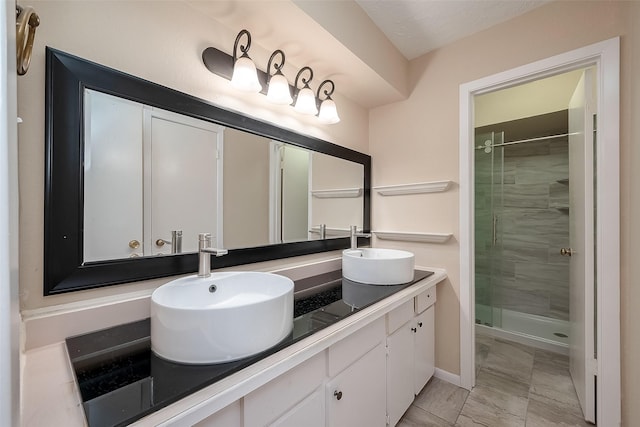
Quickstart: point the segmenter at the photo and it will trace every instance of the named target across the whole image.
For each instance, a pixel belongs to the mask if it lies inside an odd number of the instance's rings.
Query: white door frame
[[[284,145],[281,141],[270,140],[269,157],[269,244],[282,243],[281,234],[281,228],[282,226],[280,218],[281,214],[281,179],[282,157],[282,149]]]
[[[596,294],[597,306],[596,332],[598,357],[597,364],[598,379],[596,393],[598,426],[619,426],[621,421],[620,344],[620,259],[619,188],[619,115],[620,41],[617,37],[460,85],[460,138],[459,143],[460,191],[460,384],[470,390],[475,384],[475,281],[473,273],[475,269],[474,250],[474,174],[473,151],[474,124],[473,97],[477,95],[513,86],[576,69],[595,66],[597,70],[598,131],[597,136],[597,235],[598,248],[596,261],[598,286]]]
[[[19,300],[19,274],[18,255],[19,251],[18,173],[17,114],[17,97],[15,1],[6,1],[0,7],[0,57],[2,65],[0,69],[0,396],[0,425],[20,425],[20,323]]]

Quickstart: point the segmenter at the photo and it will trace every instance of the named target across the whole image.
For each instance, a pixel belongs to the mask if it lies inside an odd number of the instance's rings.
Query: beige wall
[[[590,2],[553,2],[522,16],[457,42],[412,61],[411,66],[413,92],[408,100],[374,109],[370,114],[370,149],[373,159],[373,185],[382,185],[447,179],[458,180],[459,99],[459,85],[483,77],[616,36],[621,36],[621,156],[622,296],[621,309],[622,331],[623,425],[630,426],[640,418],[640,368],[636,362],[640,357],[640,291],[635,283],[640,275],[637,259],[640,254],[640,227],[637,223],[640,213],[640,151],[637,144],[640,137],[640,91],[634,79],[640,75],[640,2]],[[459,247],[456,238],[445,246],[397,244],[415,251],[417,264],[447,267],[451,280],[439,286],[436,316],[436,366],[454,373],[459,373],[459,290],[461,285],[458,279]],[[458,209],[458,189],[444,193],[400,198],[383,198],[373,195],[373,229],[455,232],[457,238],[459,232]]]
[[[365,109],[337,94],[334,98],[339,105],[342,121],[335,125],[318,125],[315,118],[292,114],[289,106],[274,106],[267,103],[264,96],[240,93],[230,88],[228,82],[210,73],[202,64],[201,53],[206,46],[213,46],[230,53],[238,28],[229,28],[196,11],[184,2],[170,1],[31,1],[41,19],[35,42],[34,53],[29,74],[18,79],[18,114],[25,120],[19,129],[20,228],[20,289],[22,310],[31,309],[143,289],[157,286],[160,281],[123,285],[44,298],[42,289],[43,241],[44,123],[45,46],[49,46],[196,96],[214,103],[287,128],[367,153],[368,116]],[[254,40],[251,48],[266,50],[259,45],[260,40]],[[278,47],[266,46],[270,51]]]

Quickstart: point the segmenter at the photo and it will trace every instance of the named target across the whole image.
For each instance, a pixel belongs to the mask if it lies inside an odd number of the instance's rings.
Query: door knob
[[[335,396],[337,400],[341,400],[342,396],[342,391],[335,390],[334,392],[334,396]]]
[[[561,248],[560,250],[560,254],[563,256],[572,256],[572,249],[570,248]]]
[[[135,249],[139,248],[140,246],[140,242],[137,240],[131,240],[128,245],[129,245],[130,248]]]

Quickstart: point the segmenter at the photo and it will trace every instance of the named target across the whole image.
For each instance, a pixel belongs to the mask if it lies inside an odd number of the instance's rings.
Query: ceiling
[[[355,0],[387,37],[408,60],[414,59],[430,51],[525,13],[548,2],[550,0]]]

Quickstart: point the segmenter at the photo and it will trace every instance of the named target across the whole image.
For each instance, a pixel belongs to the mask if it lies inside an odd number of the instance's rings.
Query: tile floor
[[[401,419],[397,427],[465,427],[469,426],[488,427],[558,427],[593,426],[584,421],[569,373],[569,357],[550,352],[478,334],[476,338],[476,386],[471,392],[433,377]]]

